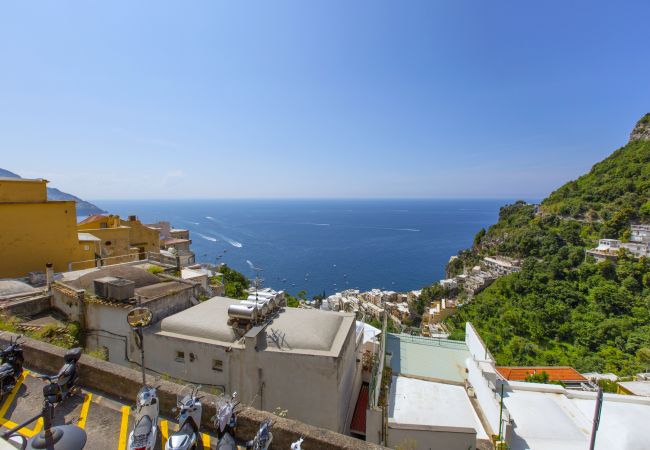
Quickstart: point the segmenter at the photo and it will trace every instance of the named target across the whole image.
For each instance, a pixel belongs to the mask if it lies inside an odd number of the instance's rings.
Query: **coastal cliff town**
[[[565,364],[501,365],[471,321],[450,329],[450,321],[469,309],[502,280],[524,275],[540,257],[524,260],[502,251],[509,240],[485,231],[478,233],[473,251],[452,256],[447,267],[448,277],[422,289],[405,292],[350,289],[310,300],[254,283],[225,265],[198,263],[192,250],[189,230],[173,228],[169,222],[143,223],[136,216],[97,214],[77,220],[74,201],[54,201],[47,199],[45,179],[0,178],[0,242],[0,303],[3,327],[62,347],[83,346],[87,355],[127,368],[140,368],[138,344],[126,317],[134,307],[147,308],[153,320],[142,336],[147,343],[145,371],[153,377],[197,384],[227,396],[236,391],[242,402],[266,414],[279,414],[362,441],[394,448],[429,449],[585,448],[595,435],[591,427],[594,408],[602,416],[597,435],[598,448],[643,448],[647,441],[644,425],[650,418],[650,372],[619,374],[606,371],[579,371]],[[650,224],[630,223],[621,227],[622,238],[601,237],[596,248],[587,247],[579,258],[611,271],[648,256]],[[514,211],[530,211],[531,217],[546,220],[539,205],[531,205],[517,202]]]

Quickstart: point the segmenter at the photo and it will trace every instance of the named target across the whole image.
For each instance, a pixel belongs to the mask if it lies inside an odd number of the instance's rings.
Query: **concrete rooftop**
[[[436,431],[468,432],[475,431],[478,439],[489,439],[467,395],[464,387],[455,385],[394,376],[391,383],[388,418],[388,427],[393,428],[429,430]]]
[[[556,450],[583,450],[589,448],[589,443],[596,398],[596,392],[570,391],[559,386],[516,382],[508,382],[513,391],[508,391],[504,397],[504,402],[514,424],[515,437],[511,450],[541,449]],[[610,394],[605,394],[595,448],[599,450],[616,449],[650,449],[647,429],[650,422],[650,399],[639,397]]]
[[[338,355],[347,336],[355,322],[353,314],[349,314],[296,308],[286,308],[267,324],[266,330],[269,335],[273,332],[284,335],[283,345],[280,349],[273,343],[269,342],[268,350],[275,350],[301,352],[326,352]],[[223,297],[215,297],[204,302],[161,320],[159,333],[171,335],[223,345],[232,345],[239,337],[228,323],[227,309],[230,305],[239,304],[239,301]]]

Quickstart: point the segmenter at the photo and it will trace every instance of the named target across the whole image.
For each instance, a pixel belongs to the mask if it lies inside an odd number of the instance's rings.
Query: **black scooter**
[[[51,404],[55,404],[60,402],[72,394],[72,392],[79,378],[78,360],[80,359],[82,352],[82,348],[75,348],[67,351],[64,355],[64,359],[65,363],[56,375],[52,376],[41,376],[40,378],[51,383],[44,388],[44,394],[47,401]]]
[[[3,395],[11,391],[15,386],[18,379],[21,375],[23,371],[24,355],[19,340],[21,336],[15,337],[15,341],[12,337],[9,345],[0,352],[0,359],[2,363],[0,366],[0,395]]]

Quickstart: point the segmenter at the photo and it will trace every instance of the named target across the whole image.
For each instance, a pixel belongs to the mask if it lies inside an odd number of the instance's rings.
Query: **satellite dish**
[[[151,323],[153,318],[153,314],[149,308],[143,307],[137,307],[130,310],[127,315],[127,321],[129,325],[133,328],[140,327],[146,327]]]

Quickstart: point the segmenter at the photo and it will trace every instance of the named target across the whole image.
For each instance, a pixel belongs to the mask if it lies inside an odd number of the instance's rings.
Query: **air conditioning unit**
[[[134,281],[129,280],[120,278],[115,278],[115,279],[107,283],[108,291],[108,298],[118,301],[122,302],[126,302],[134,297],[134,293],[135,285]]]
[[[118,279],[114,277],[101,277],[103,278],[98,278],[94,280],[94,285],[95,295],[101,298],[109,298],[108,284],[113,281]]]

